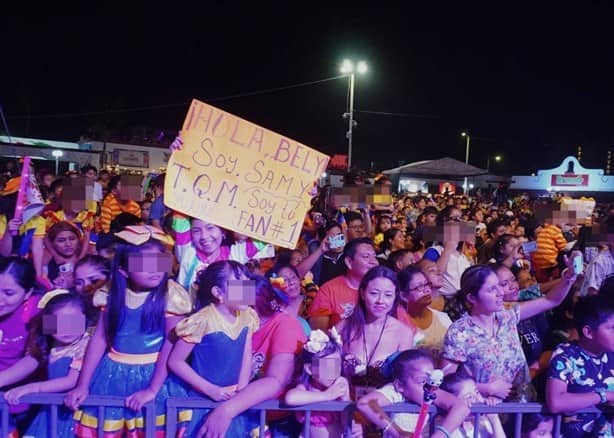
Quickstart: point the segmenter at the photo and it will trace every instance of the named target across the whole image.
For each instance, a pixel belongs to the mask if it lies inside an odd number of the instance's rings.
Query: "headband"
[[[55,297],[61,295],[67,294],[71,293],[68,290],[64,289],[54,289],[44,294],[39,301],[37,307],[40,309],[44,309],[49,302],[50,301]]]
[[[132,226],[127,226],[121,231],[114,235],[131,244],[138,246],[142,245],[151,239],[158,240],[166,246],[172,246],[174,242],[171,237],[164,233],[161,229],[148,225],[130,225]]]

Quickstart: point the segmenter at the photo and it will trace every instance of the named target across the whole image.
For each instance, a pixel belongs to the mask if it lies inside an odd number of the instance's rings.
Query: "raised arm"
[[[574,272],[573,263],[573,257],[582,253],[574,251],[569,258],[565,258],[567,266],[567,270],[558,282],[545,296],[532,300],[522,302],[518,304],[520,312],[520,319],[523,320],[547,311],[561,304],[569,292],[577,277]]]

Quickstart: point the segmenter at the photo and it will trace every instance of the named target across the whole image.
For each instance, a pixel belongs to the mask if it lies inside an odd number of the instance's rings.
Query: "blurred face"
[[[474,216],[473,217],[476,222],[483,222],[484,219],[484,215],[482,211],[481,210],[477,210],[474,214]]]
[[[506,228],[504,225],[500,225],[502,226],[497,227],[495,231],[494,236],[495,239],[501,236],[506,233]]]
[[[436,221],[437,215],[433,213],[430,213],[424,216],[424,224],[428,226],[435,225],[436,223]]]
[[[233,274],[228,282],[226,296],[221,299],[231,311],[245,311],[249,306],[253,306],[255,303],[255,282],[248,279],[245,275],[241,274],[238,279]]]
[[[289,262],[292,266],[298,266],[304,259],[303,254],[299,251],[293,251],[290,257]]]
[[[45,186],[49,187],[51,184],[55,179],[55,177],[51,174],[45,174],[43,178],[42,184]]]
[[[147,221],[148,220],[150,216],[151,204],[150,202],[144,202],[141,207],[141,218],[143,221]]]
[[[62,231],[56,235],[55,239],[51,242],[56,252],[62,256],[67,258],[72,257],[76,253],[79,243],[78,239],[74,232],[70,231]]]
[[[407,300],[410,304],[415,304],[421,307],[426,307],[430,305],[432,300],[431,286],[425,275],[417,273],[410,280],[408,289],[405,293]]]
[[[92,284],[101,280],[107,280],[106,276],[100,272],[98,270],[95,266],[88,264],[78,266],[75,270],[74,275],[74,286],[77,293],[82,294],[86,293],[86,288]]]
[[[78,306],[72,305],[64,305],[53,312],[52,314],[43,316],[43,333],[51,335],[56,342],[62,345],[67,345],[77,340],[82,336],[86,329],[86,318],[82,311]]]
[[[488,276],[476,295],[470,294],[468,298],[472,305],[472,313],[477,314],[475,313],[491,314],[503,310],[503,291],[499,284],[500,282],[498,276],[493,273]]]
[[[426,201],[424,199],[420,199],[417,203],[416,205],[419,210],[423,210],[426,206]]]
[[[413,260],[413,255],[410,253],[405,253],[398,261],[397,259],[396,266],[398,271],[402,270],[413,263],[414,259]]]
[[[313,358],[311,365],[311,375],[314,380],[321,385],[328,387],[332,385],[335,381],[335,380],[341,376],[342,364],[341,354],[338,351],[327,356],[320,358]]]
[[[458,383],[457,388],[457,397],[466,400],[470,401],[472,403],[477,403],[483,400],[473,380],[469,379]]]
[[[405,247],[405,240],[401,231],[397,231],[399,232],[396,232],[393,239],[392,240],[392,251],[397,250],[406,248]]]
[[[367,285],[364,291],[360,292],[365,304],[367,316],[371,319],[379,319],[385,317],[391,310],[395,300],[396,294],[395,284],[388,278],[379,277],[370,281]]]
[[[384,232],[391,228],[392,226],[391,220],[388,218],[382,218],[380,221],[380,232]]]
[[[515,258],[520,258],[520,255],[519,251],[521,246],[519,240],[516,238],[511,238],[504,246],[502,249],[502,254],[506,256],[514,255]]]
[[[451,210],[447,219],[449,221],[462,221],[463,217],[462,213],[460,209],[455,208]]]
[[[92,169],[88,169],[85,174],[86,177],[90,179],[95,179],[97,175],[96,176],[96,171],[95,171]]]
[[[528,438],[552,438],[553,426],[553,419],[548,419],[550,420],[540,422],[537,428],[528,434],[522,435]]]
[[[30,296],[31,292],[23,289],[10,274],[0,274],[0,318],[11,314]]]
[[[431,287],[437,290],[443,286],[443,274],[437,265],[437,264],[431,261],[426,261],[426,260],[421,263],[422,267],[421,269],[426,278],[431,285]]]
[[[355,219],[357,220],[349,221],[347,231],[348,240],[351,240],[363,237],[364,235],[365,228],[362,220]]]
[[[520,225],[517,225],[515,229],[513,234],[518,238],[520,237],[524,237],[525,235],[525,230],[524,226]]]
[[[143,248],[139,253],[130,254],[128,261],[128,269],[127,276],[131,288],[135,291],[147,291],[158,287],[163,280],[170,269],[171,260],[170,255],[162,252],[157,247]]]
[[[223,240],[223,233],[221,229],[215,225],[195,218],[192,222],[191,233],[192,242],[195,248],[207,255],[211,255],[218,251]]]
[[[296,298],[301,296],[301,289],[300,280],[294,271],[290,269],[286,268],[282,268],[279,272],[280,277],[284,278],[285,282],[287,286],[286,293],[291,299]]]
[[[379,265],[378,264],[375,251],[372,245],[368,244],[361,244],[356,248],[356,252],[353,258],[347,257],[346,262],[350,273],[361,278],[372,268]]]
[[[503,268],[497,269],[497,276],[499,279],[499,285],[503,292],[503,297],[504,301],[509,302],[517,302],[519,298],[519,285],[513,273],[507,268]]]
[[[535,284],[537,284],[536,280],[527,269],[521,269],[517,274],[516,279],[517,277],[518,284],[520,289],[526,289]]]

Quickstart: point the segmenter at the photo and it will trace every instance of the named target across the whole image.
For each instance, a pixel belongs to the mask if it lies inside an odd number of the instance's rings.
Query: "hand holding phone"
[[[339,235],[329,237],[329,246],[331,249],[335,249],[340,248],[345,246],[345,238],[344,234],[337,234]]]

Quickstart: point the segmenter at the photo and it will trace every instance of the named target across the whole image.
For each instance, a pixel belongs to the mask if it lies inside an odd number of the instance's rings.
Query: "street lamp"
[[[468,164],[469,156],[470,140],[470,136],[467,132],[463,132],[462,131],[461,136],[466,138],[466,146],[465,163]],[[467,185],[467,177],[465,177],[463,186],[464,190],[464,194],[467,195],[468,186]]]
[[[497,155],[493,157],[495,161],[496,162],[500,162],[502,158],[500,155]],[[489,172],[490,168],[490,154],[487,159],[487,172]]]
[[[362,61],[358,62],[355,66],[351,60],[345,58],[340,69],[342,74],[348,75],[349,81],[349,105],[348,112],[344,113],[343,117],[348,119],[348,131],[346,135],[348,142],[348,172],[351,168],[352,160],[352,135],[353,129],[357,124],[353,117],[354,109],[354,95],[355,73],[363,74],[367,72],[368,68],[366,62]]]
[[[58,175],[59,165],[59,158],[63,156],[63,151],[59,150],[53,150],[52,152],[52,156],[55,157],[56,165],[55,172],[56,176]]]

